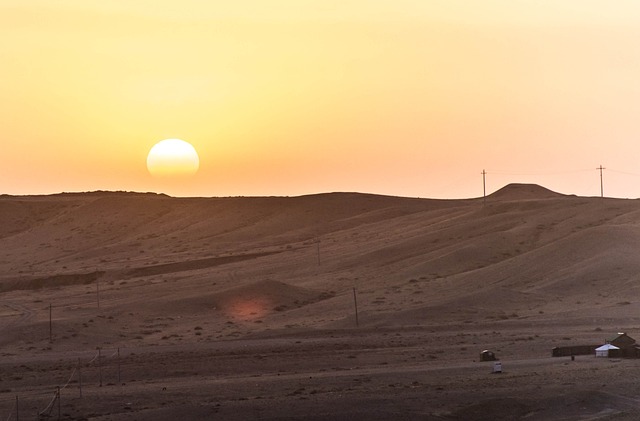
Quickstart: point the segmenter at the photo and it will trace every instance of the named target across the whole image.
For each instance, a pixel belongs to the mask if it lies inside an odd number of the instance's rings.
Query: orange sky
[[[431,0],[322,0],[224,1],[174,0],[101,1],[93,0],[3,0],[0,4],[0,193],[27,194],[95,190],[163,191],[178,196],[293,195],[333,191],[355,191],[419,197],[470,197],[482,195],[482,169],[488,169],[487,186],[490,192],[509,182],[534,182],[564,193],[599,195],[598,165],[605,165],[605,195],[640,198],[640,3],[635,1],[551,0]],[[169,184],[151,177],[146,170],[146,154],[155,143],[168,137],[188,140],[200,154],[200,171],[192,180]]]

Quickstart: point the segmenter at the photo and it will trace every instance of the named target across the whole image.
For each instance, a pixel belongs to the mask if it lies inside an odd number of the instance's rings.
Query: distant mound
[[[491,194],[488,197],[501,200],[516,200],[539,199],[547,199],[564,197],[565,195],[555,192],[536,184],[516,183],[511,183]]]

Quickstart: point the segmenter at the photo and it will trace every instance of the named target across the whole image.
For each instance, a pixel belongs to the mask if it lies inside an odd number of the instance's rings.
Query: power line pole
[[[355,311],[355,315],[356,327],[360,326],[359,325],[358,312],[357,302],[356,289],[354,286],[353,291],[353,295]]]
[[[98,357],[99,375],[99,382],[100,382],[99,386],[102,387],[102,373],[101,354],[101,349],[102,348],[98,347]]]
[[[486,202],[486,171],[483,169],[482,173],[481,173],[483,177],[483,206],[485,206]]]
[[[603,198],[603,171],[605,168],[601,165],[597,168],[596,169],[600,171],[600,180],[601,194],[601,198]]]
[[[117,357],[118,375],[118,384],[121,385],[121,372],[120,353],[120,349],[118,346],[117,351]]]
[[[81,399],[82,397],[82,381],[81,366],[81,362],[79,357],[78,359],[78,373],[79,389],[79,393]]]

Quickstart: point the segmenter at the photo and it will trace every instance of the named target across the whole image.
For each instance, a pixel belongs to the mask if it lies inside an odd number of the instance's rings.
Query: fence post
[[[120,349],[118,346],[117,351],[117,355],[118,373],[118,384],[121,385],[121,370],[120,353]]]
[[[356,289],[354,286],[353,291],[353,295],[355,311],[355,318],[357,328],[359,326],[358,311],[357,300],[356,293]]]
[[[52,305],[50,302],[49,309],[49,341],[50,345],[53,341],[52,338]]]
[[[81,362],[79,357],[78,359],[78,370],[79,386],[79,390],[80,398],[82,398],[82,383],[81,366]]]
[[[102,387],[102,373],[101,354],[101,349],[102,348],[98,347],[98,357],[99,375],[99,379],[100,383],[99,386]]]

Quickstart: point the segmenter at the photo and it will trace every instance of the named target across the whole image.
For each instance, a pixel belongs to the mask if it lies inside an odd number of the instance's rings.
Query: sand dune
[[[146,295],[177,296],[207,283],[207,295],[272,279],[296,287],[308,288],[334,296],[336,303],[356,288],[362,294],[385,297],[362,302],[363,310],[387,313],[390,324],[398,311],[436,306],[465,307],[475,300],[480,312],[488,296],[511,294],[530,301],[525,312],[517,299],[502,301],[503,312],[523,312],[533,317],[541,310],[550,311],[569,296],[593,306],[608,307],[623,299],[630,302],[638,297],[635,285],[639,265],[634,254],[640,244],[639,216],[636,201],[562,196],[537,185],[509,185],[489,196],[484,207],[481,199],[453,201],[400,198],[344,193],[288,198],[203,198],[179,199],[153,194],[113,193],[68,194],[36,197],[1,197],[0,212],[10,223],[2,234],[1,286],[2,290],[46,288],[93,283],[98,272],[105,283],[105,294],[117,295],[118,289],[141,289]],[[159,280],[170,285],[179,282],[183,289],[145,291]],[[316,325],[311,309],[304,325]],[[340,316],[329,311],[331,323]]]
[[[355,353],[350,364],[375,349],[380,359],[366,357],[360,367],[386,363],[390,371],[378,375],[391,378],[409,362],[471,364],[481,349],[492,347],[507,359],[547,357],[551,347],[575,341],[597,344],[607,333],[622,330],[640,337],[640,292],[639,288],[640,210],[639,201],[565,196],[535,185],[513,184],[482,199],[437,200],[340,193],[293,197],[179,198],[153,194],[102,192],[40,196],[0,196],[0,259],[0,330],[3,355],[44,365],[50,353],[83,353],[101,347],[153,352],[155,364],[184,364],[173,350],[191,349],[207,361],[209,352],[220,353],[220,358],[230,358],[250,343],[250,359],[272,353],[270,346],[291,352],[288,338],[325,344],[288,357],[295,367],[304,355],[315,355],[321,365],[296,368],[296,372],[312,370],[311,377],[342,363],[330,362],[331,353],[344,346]],[[475,413],[510,405],[525,414],[533,411],[528,403],[503,401],[506,392],[492,400],[474,400],[473,389],[448,384],[455,401],[449,407],[418,412],[439,419],[485,419]],[[277,358],[263,367],[231,363],[243,375],[264,375],[263,369],[285,370]],[[0,398],[39,387],[17,374]],[[202,385],[208,381],[185,368],[183,375],[168,376]],[[147,390],[141,386],[131,395],[150,400],[147,406],[159,410],[159,401],[146,396]],[[305,409],[280,396],[289,408],[296,408],[293,418],[303,417]],[[200,361],[205,372],[217,376],[221,367]],[[169,381],[167,375],[149,368],[152,381]],[[49,305],[53,314],[53,343],[49,344]],[[21,365],[9,359],[3,366],[7,373]],[[237,406],[240,390],[224,404]],[[620,404],[614,408],[618,417],[627,414]],[[95,420],[99,418],[114,408],[95,411]],[[75,414],[83,413],[81,402],[75,402]],[[142,411],[130,419],[146,419]],[[442,346],[456,350],[442,355]],[[429,389],[435,401],[439,389]],[[543,390],[539,399],[552,398]],[[186,397],[179,405],[193,405]],[[592,393],[587,385],[579,393]]]
[[[489,195],[489,198],[495,200],[526,200],[528,199],[539,200],[547,198],[554,199],[564,196],[562,194],[554,192],[541,186],[534,184],[529,184],[513,183],[508,185],[507,185],[493,193]]]

